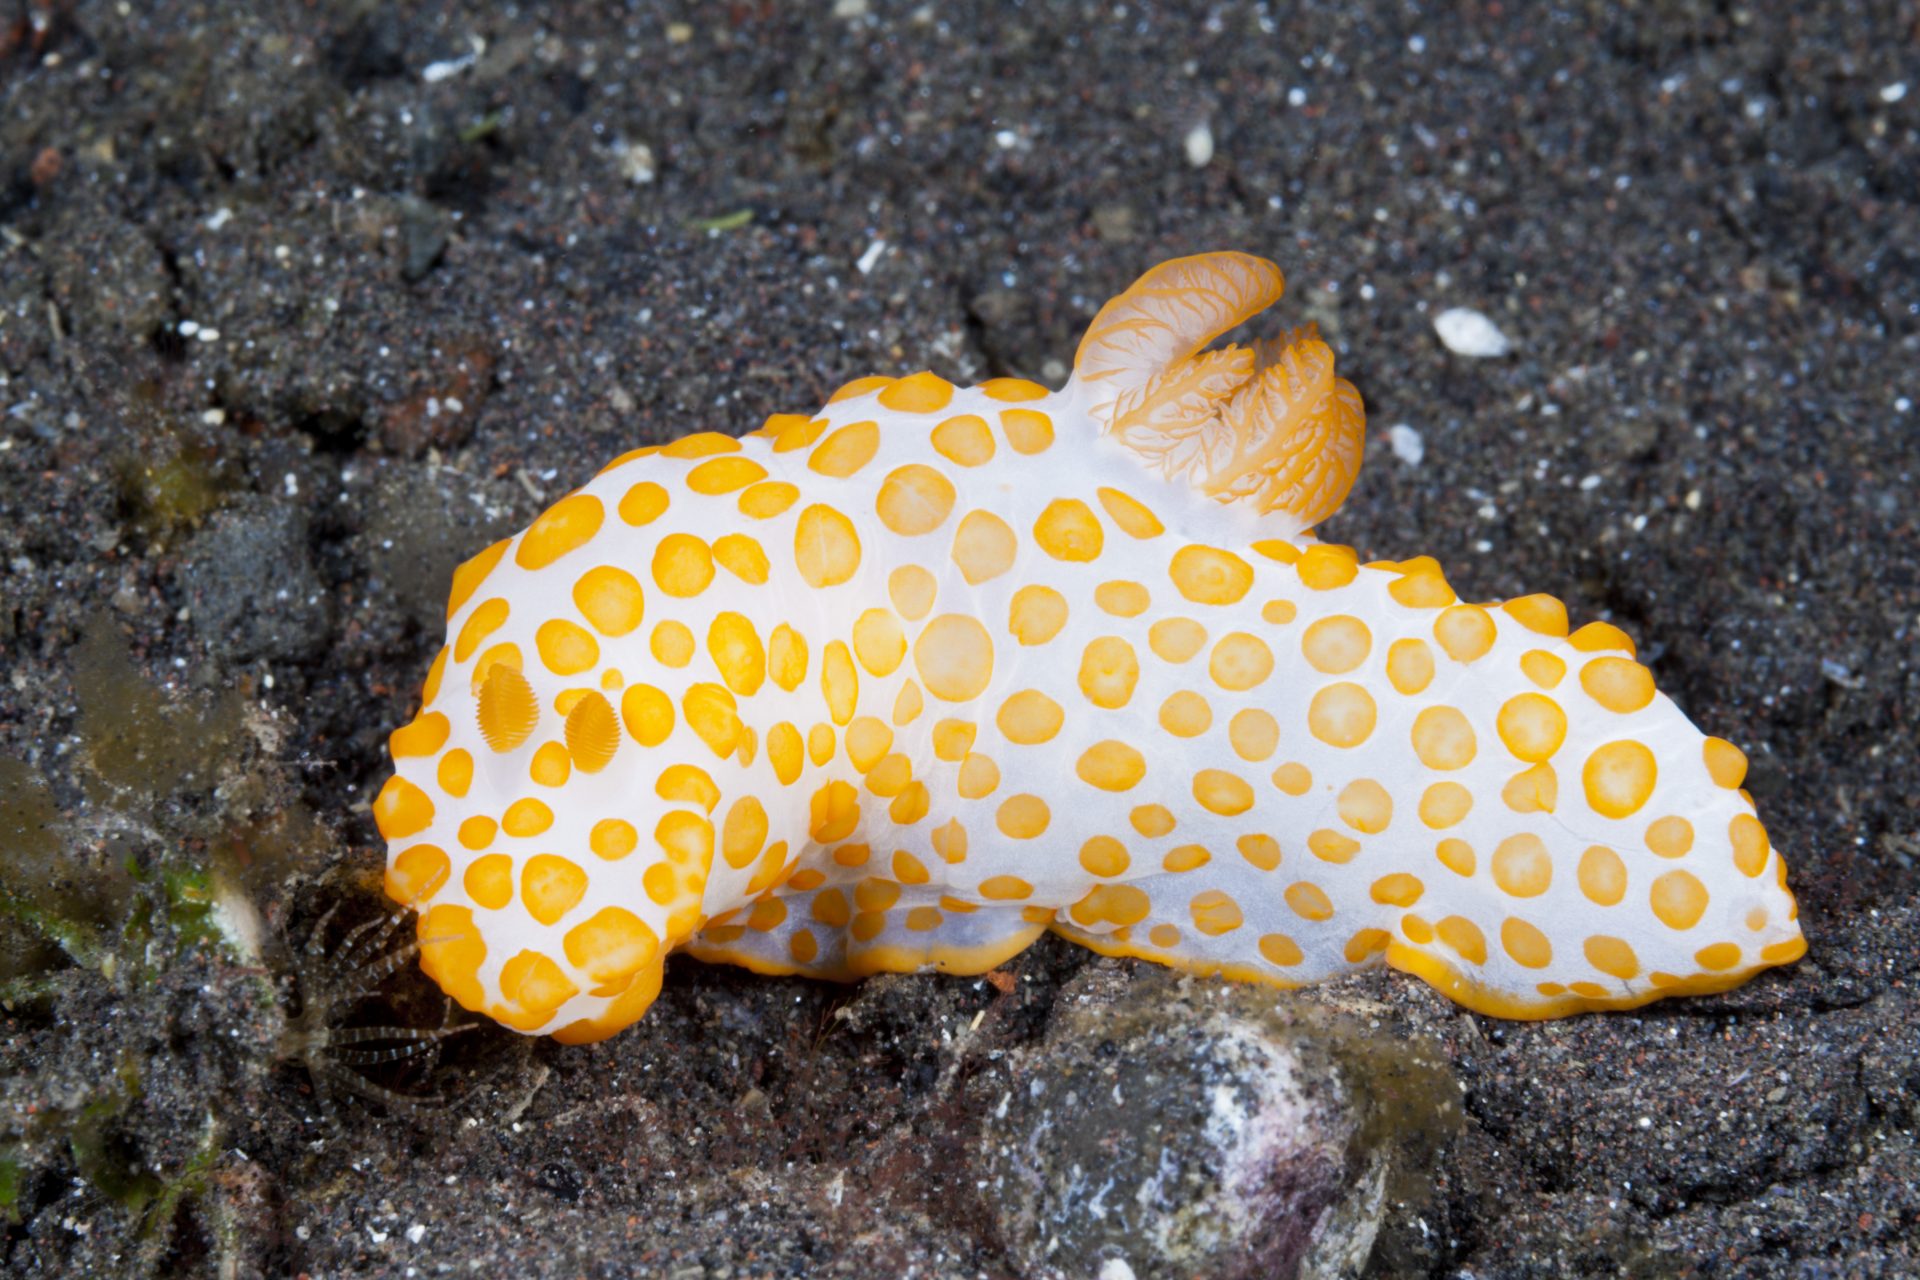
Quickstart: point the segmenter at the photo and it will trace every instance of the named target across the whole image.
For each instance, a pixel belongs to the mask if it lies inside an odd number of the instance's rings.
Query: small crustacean
[[[423,1028],[389,1025],[341,1026],[338,1020],[377,992],[382,984],[418,956],[420,943],[410,938],[397,946],[390,945],[406,913],[388,913],[368,919],[347,931],[333,948],[326,947],[326,936],[340,905],[336,902],[318,920],[294,958],[290,979],[298,1008],[288,1016],[278,1041],[278,1057],[304,1066],[323,1110],[330,1113],[334,1086],[405,1115],[442,1104],[437,1096],[401,1093],[366,1077],[365,1069],[410,1060],[422,1071],[430,1069],[443,1040],[477,1025],[470,1023]]]
[[[389,847],[387,893],[419,914],[422,965],[458,1003],[524,1032],[592,1041],[635,1021],[655,998],[667,952],[842,980],[881,970],[986,971],[1049,929],[1099,951],[1289,986],[1380,963],[1416,974],[1470,1009],[1520,1019],[1633,1007],[1664,996],[1725,989],[1805,951],[1783,866],[1742,787],[1745,755],[1693,728],[1614,625],[1570,626],[1562,603],[1544,594],[1484,605],[1461,601],[1430,557],[1368,563],[1308,532],[1346,498],[1362,456],[1363,405],[1312,328],[1251,347],[1207,345],[1281,296],[1281,273],[1262,258],[1218,252],[1161,264],[1098,312],[1061,391],[1006,377],[961,390],[930,372],[849,383],[815,413],[776,415],[744,439],[710,431],[620,456],[532,523],[459,567],[418,716],[390,738],[396,768],[373,808]]]

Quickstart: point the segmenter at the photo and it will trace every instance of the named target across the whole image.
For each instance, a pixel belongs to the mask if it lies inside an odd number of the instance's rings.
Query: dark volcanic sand
[[[1048,940],[990,981],[891,977],[849,990],[675,963],[647,1020],[604,1046],[574,1050],[487,1029],[456,1038],[429,1069],[369,1068],[382,1084],[455,1101],[413,1118],[340,1092],[327,1112],[288,1046],[290,949],[338,902],[328,937],[376,913],[377,841],[366,808],[437,637],[448,570],[630,446],[813,406],[849,376],[931,367],[960,383],[1002,373],[1058,382],[1096,305],[1164,256],[1226,246],[1275,257],[1292,282],[1278,325],[1317,320],[1370,406],[1368,465],[1327,535],[1383,556],[1433,552],[1470,599],[1546,590],[1635,634],[1665,691],[1753,757],[1750,785],[1793,870],[1810,956],[1731,994],[1539,1025],[1468,1016],[1408,977],[1382,972],[1282,999],[1332,1007],[1387,1045],[1424,1037],[1459,1083],[1465,1116],[1422,1187],[1385,1204],[1372,1275],[1837,1276],[1920,1272],[1920,971],[1916,468],[1920,444],[1920,14],[1900,4],[1335,6],[834,4],[776,5],[170,4],[6,0],[0,16],[0,1204],[0,1269],[11,1275],[1012,1275],[1015,1255],[979,1167],[977,1129],[1014,1059],[1045,1042],[1063,982],[1140,986],[1149,976]],[[356,1010],[309,1001],[308,1022],[436,1024],[441,1006],[410,966]],[[1477,307],[1519,344],[1502,360],[1450,354],[1430,322],[1446,306]],[[1419,462],[1388,446],[1397,424],[1419,432]]]

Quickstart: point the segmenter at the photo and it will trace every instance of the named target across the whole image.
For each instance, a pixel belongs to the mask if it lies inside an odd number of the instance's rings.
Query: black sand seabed
[[[1410,6],[804,4],[131,4],[12,0],[0,9],[0,1094],[0,1269],[11,1275],[1014,1275],[1017,1255],[969,1137],[1003,1091],[996,1072],[1047,1037],[1062,984],[1136,988],[1159,975],[1045,941],[992,981],[913,977],[838,989],[677,963],[644,1024],[592,1050],[465,1033],[424,1070],[370,1066],[376,1081],[453,1104],[412,1117],[341,1091],[325,1111],[287,1028],[390,1021],[433,1027],[441,1007],[411,966],[356,1009],[293,998],[290,954],[335,902],[329,937],[375,914],[379,855],[367,804],[426,662],[449,568],[630,446],[813,406],[850,376],[931,367],[960,383],[1010,373],[1057,383],[1096,304],[1164,256],[1230,246],[1279,259],[1292,282],[1282,323],[1317,320],[1370,406],[1368,465],[1327,535],[1378,555],[1436,554],[1470,599],[1547,590],[1636,634],[1664,690],[1754,758],[1750,785],[1791,865],[1811,954],[1733,994],[1528,1026],[1466,1015],[1411,978],[1380,972],[1296,996],[1389,1043],[1426,1043],[1459,1082],[1462,1112],[1422,1187],[1381,1207],[1369,1275],[1854,1276],[1920,1272],[1920,972],[1916,464],[1920,445],[1920,25],[1912,5]],[[1474,306],[1518,344],[1506,359],[1465,359],[1435,340],[1434,314]]]

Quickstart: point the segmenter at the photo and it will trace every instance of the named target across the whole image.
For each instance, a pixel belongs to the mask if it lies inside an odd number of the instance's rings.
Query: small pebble
[[[1194,168],[1204,168],[1214,156],[1214,139],[1208,122],[1202,120],[1189,131],[1184,140],[1185,157],[1189,165]]]
[[[1507,355],[1513,348],[1513,342],[1483,313],[1469,308],[1447,308],[1434,317],[1433,326],[1444,345],[1454,353],[1474,358],[1492,358]]]
[[[1424,458],[1424,442],[1419,431],[1408,424],[1394,424],[1388,428],[1388,441],[1394,455],[1409,466],[1418,466]]]

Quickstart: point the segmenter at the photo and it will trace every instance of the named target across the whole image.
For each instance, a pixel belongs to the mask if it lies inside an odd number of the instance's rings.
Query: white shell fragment
[[[1448,308],[1434,317],[1433,326],[1442,343],[1455,354],[1476,358],[1495,358],[1505,356],[1513,350],[1514,343],[1484,313],[1468,308]]]

